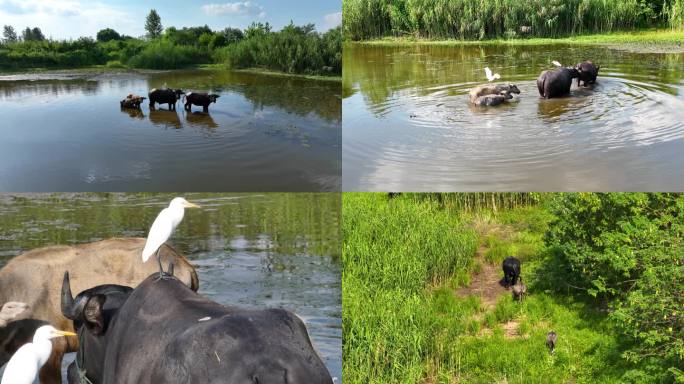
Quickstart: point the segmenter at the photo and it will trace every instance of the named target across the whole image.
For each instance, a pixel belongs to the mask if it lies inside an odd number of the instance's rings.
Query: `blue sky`
[[[95,36],[98,30],[109,27],[121,33],[133,36],[140,36],[144,34],[145,17],[153,7],[161,15],[163,27],[173,26],[178,27],[207,25],[213,29],[222,29],[229,26],[243,29],[254,21],[268,22],[278,30],[292,20],[297,24],[315,23],[319,31],[324,31],[341,23],[341,0],[278,0],[230,1],[212,0],[203,1],[191,0],[147,0],[101,0],[97,1],[81,0],[0,0],[0,25],[10,24],[18,31],[28,27],[39,27],[45,35],[56,39],[75,38],[82,36]]]

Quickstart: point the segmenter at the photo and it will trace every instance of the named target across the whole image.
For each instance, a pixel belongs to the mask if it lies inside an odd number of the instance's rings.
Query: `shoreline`
[[[427,45],[450,46],[463,46],[472,45],[477,46],[498,45],[521,46],[556,45],[588,45],[605,46],[609,48],[645,53],[684,53],[684,30],[671,30],[643,30],[631,32],[620,32],[604,34],[593,34],[581,35],[559,38],[500,39],[474,40],[446,39],[435,40],[422,38],[404,37],[386,37],[361,41],[345,41],[345,44],[377,46],[408,46]]]
[[[238,72],[274,76],[297,78],[322,81],[332,81],[341,82],[342,76],[332,76],[297,74],[293,74],[257,68],[233,69],[226,68],[221,64],[199,64],[188,67],[175,69],[149,69],[126,67],[108,67],[105,65],[91,66],[72,68],[24,68],[15,70],[11,69],[0,69],[0,81],[5,80],[3,77],[11,76],[32,75],[48,75],[52,74],[76,78],[87,76],[101,75],[132,74],[141,75],[168,72],[176,71],[199,70],[223,70],[231,72]]]

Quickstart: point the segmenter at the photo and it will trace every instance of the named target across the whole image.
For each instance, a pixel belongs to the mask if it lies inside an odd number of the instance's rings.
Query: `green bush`
[[[167,41],[160,40],[149,44],[140,52],[128,60],[127,64],[132,67],[154,69],[175,69],[187,67],[193,64],[210,62],[208,51],[199,47],[191,46],[176,45]]]
[[[684,363],[684,256],[684,196],[680,194],[652,193],[580,193],[562,195],[551,206],[556,219],[550,225],[547,240],[561,267],[568,272],[564,279],[570,284],[585,289],[590,296],[599,297],[614,309],[610,316],[625,335],[635,341],[634,346],[625,353],[625,357],[637,361],[656,356],[663,359],[663,364],[681,367]]]

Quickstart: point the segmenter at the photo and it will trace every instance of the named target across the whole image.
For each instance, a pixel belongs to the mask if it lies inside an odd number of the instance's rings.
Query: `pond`
[[[389,46],[350,44],[344,48],[343,84],[343,190],[424,191],[492,191],[683,190],[684,183],[684,53],[644,53],[594,46],[423,45]],[[553,59],[571,67],[588,58],[601,66],[596,86],[578,88],[575,81],[569,97],[547,100],[540,99],[535,80],[543,70],[553,68]],[[468,103],[468,90],[487,81],[483,67],[489,67],[501,76],[500,82],[516,84],[522,92],[513,101],[499,107],[474,107]]]
[[[312,342],[333,376],[341,380],[342,362],[340,224],[340,195],[331,193],[315,194],[223,194],[189,193],[183,196],[202,205],[202,209],[189,211],[171,239],[171,243],[195,265],[199,276],[201,294],[219,303],[253,308],[278,307],[293,311],[305,320]],[[0,268],[13,257],[27,250],[48,245],[90,242],[112,237],[145,236],[156,215],[175,196],[168,194],[44,194],[0,195]],[[63,364],[64,368],[73,360],[75,354],[70,354]]]
[[[0,137],[0,191],[6,191],[224,191],[339,191],[341,183],[341,82],[220,70],[184,70],[131,72],[95,71],[61,71],[0,76]],[[146,96],[150,89],[164,87],[220,94],[218,101],[210,105],[208,114],[196,106],[188,113],[179,102],[175,111],[169,111],[167,104],[152,111],[146,99],[140,110],[122,110],[119,102],[131,93]]]

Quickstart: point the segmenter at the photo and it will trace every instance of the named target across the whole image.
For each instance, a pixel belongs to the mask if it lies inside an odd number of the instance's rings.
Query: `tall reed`
[[[343,5],[344,35],[346,39],[361,40],[386,36],[410,36],[435,39],[453,38],[470,40],[474,39],[528,37],[555,37],[591,33],[605,33],[622,30],[666,25],[679,28],[683,26],[684,0],[661,1],[650,0],[487,0],[344,0]]]

